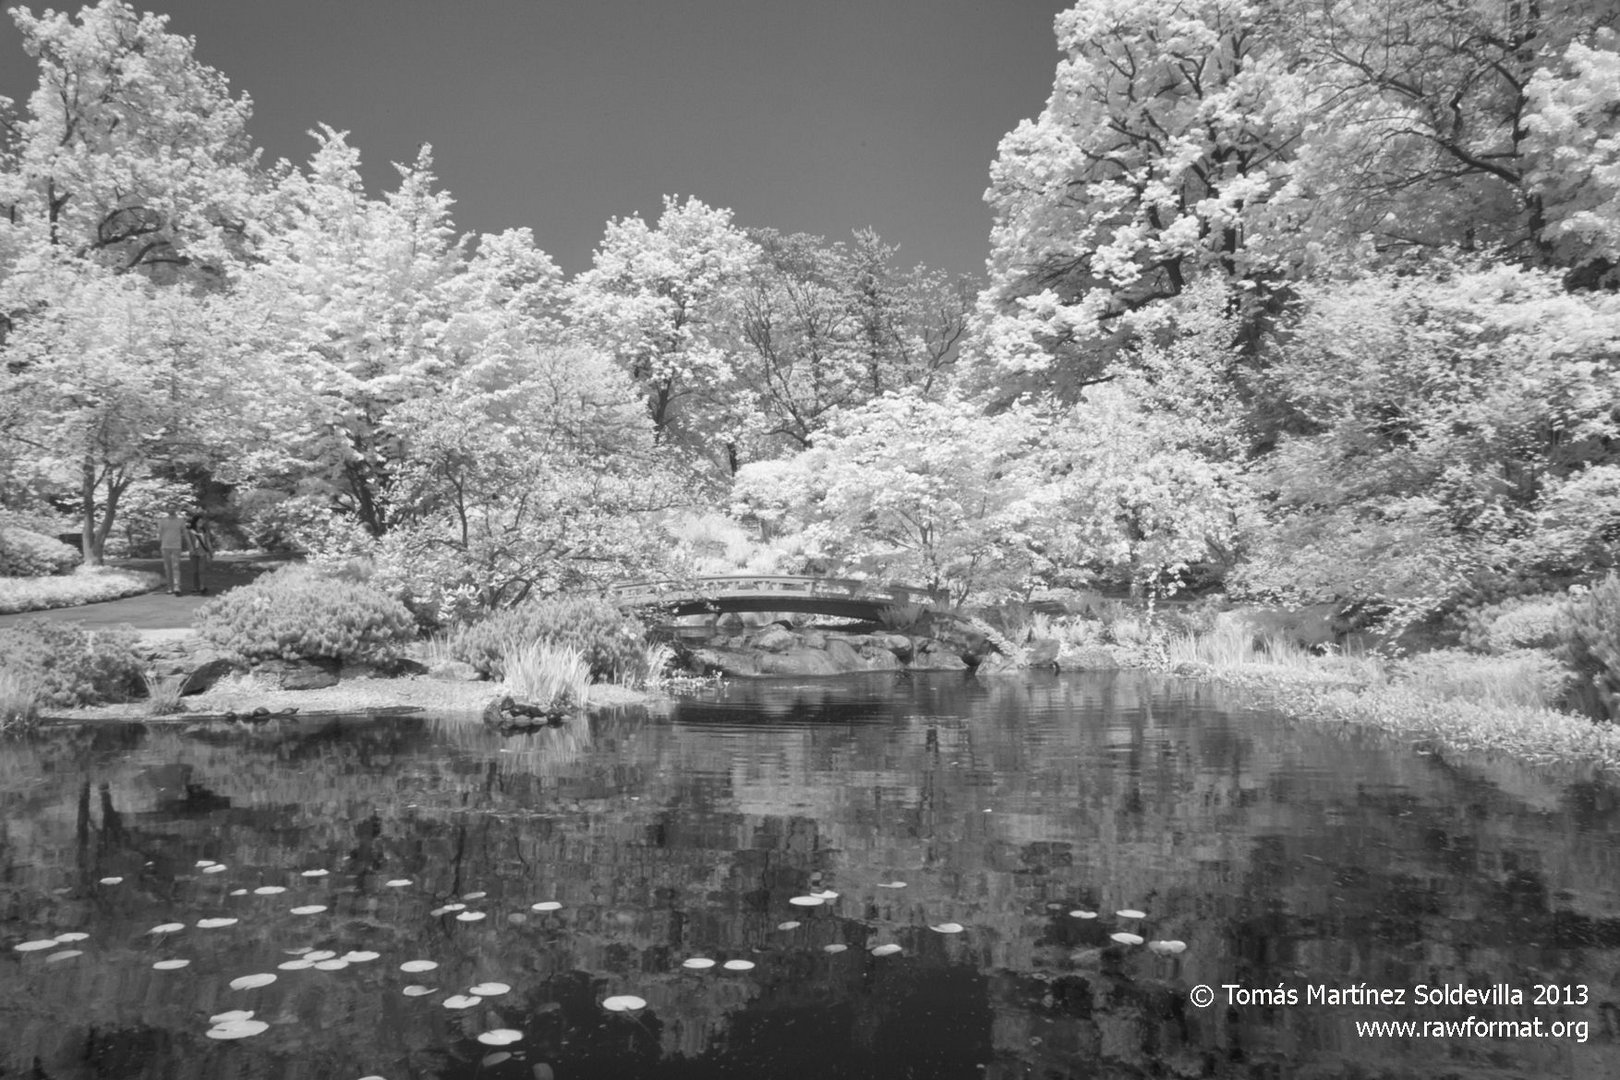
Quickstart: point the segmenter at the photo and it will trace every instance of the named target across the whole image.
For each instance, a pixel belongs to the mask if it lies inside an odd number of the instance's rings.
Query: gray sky
[[[999,137],[1043,106],[1058,58],[1051,25],[1062,0],[234,0],[153,0],[134,6],[170,14],[170,30],[197,38],[197,54],[255,100],[252,134],[269,159],[306,160],[314,144],[304,133],[321,121],[350,132],[374,189],[394,180],[388,161],[411,160],[420,141],[432,143],[441,183],[456,199],[455,221],[464,232],[527,226],[567,273],[583,270],[608,218],[639,212],[652,221],[665,194],[691,195],[735,211],[737,223],[840,237],[868,224],[902,249],[902,259],[965,273],[982,272],[991,218],[982,198]],[[0,22],[0,94],[25,102],[37,76],[9,19]]]

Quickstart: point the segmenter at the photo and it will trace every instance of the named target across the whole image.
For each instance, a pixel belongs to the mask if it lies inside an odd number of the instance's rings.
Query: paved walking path
[[[249,562],[233,560],[228,554],[216,558],[207,575],[210,596],[187,594],[178,597],[162,590],[111,601],[25,613],[0,615],[0,627],[28,619],[45,619],[80,622],[87,627],[108,627],[126,624],[143,631],[190,631],[194,610],[213,596],[253,580],[269,568],[262,556]],[[162,559],[119,560],[115,565],[129,569],[162,573]],[[189,563],[184,572],[189,576]]]

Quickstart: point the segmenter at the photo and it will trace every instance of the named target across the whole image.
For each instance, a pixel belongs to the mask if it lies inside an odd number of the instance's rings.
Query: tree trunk
[[[98,536],[96,516],[96,490],[97,480],[94,462],[87,456],[81,463],[81,542],[83,566],[102,566],[104,561],[104,536]]]

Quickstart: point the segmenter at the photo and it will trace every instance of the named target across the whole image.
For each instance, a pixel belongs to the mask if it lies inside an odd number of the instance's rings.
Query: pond
[[[1286,723],[1209,684],[1118,672],[982,682],[951,675],[732,684],[699,698],[505,739],[467,722],[418,717],[273,724],[244,733],[102,727],[0,747],[0,1075],[39,1078],[623,1078],[1518,1077],[1620,1077],[1620,798],[1601,781],[1448,757],[1383,738]]]

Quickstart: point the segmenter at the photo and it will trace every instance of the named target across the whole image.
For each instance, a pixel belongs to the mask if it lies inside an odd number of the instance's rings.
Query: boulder
[[[772,624],[754,635],[750,646],[768,653],[780,653],[798,644],[798,638],[793,632],[777,624]]]
[[[392,678],[427,674],[429,669],[425,664],[407,657],[395,657],[380,660],[344,662],[339,673],[342,679],[373,678]]]
[[[855,647],[841,637],[834,636],[827,639],[825,653],[838,672],[853,672],[865,670],[866,666]]]
[[[338,661],[322,658],[314,660],[272,660],[262,661],[254,667],[255,673],[268,678],[282,690],[305,690],[320,689],[336,685],[339,680],[339,666]]]
[[[962,658],[947,647],[932,641],[926,641],[916,651],[911,665],[914,669],[927,670],[964,671],[968,666]]]
[[[1120,665],[1113,655],[1104,648],[1094,647],[1066,648],[1060,651],[1056,661],[1058,667],[1063,671],[1078,670],[1111,670],[1118,669]]]
[[[1042,667],[1055,665],[1061,649],[1061,643],[1054,639],[1035,639],[1029,645],[1026,651],[1026,663],[1032,667]]]
[[[215,686],[220,680],[236,671],[239,664],[234,658],[222,652],[200,651],[189,657],[190,668],[185,673],[185,679],[179,692],[183,695],[200,694]]]
[[[482,713],[482,719],[486,725],[505,733],[561,724],[575,711],[565,706],[546,705],[515,699],[510,695],[502,695],[493,698],[487,703]]]
[[[828,650],[795,647],[780,653],[759,655],[756,670],[749,674],[794,676],[809,675],[833,675],[860,668],[841,668]],[[726,672],[726,674],[743,674],[740,672]]]
[[[911,660],[915,652],[915,644],[911,638],[906,635],[895,633],[873,635],[873,640],[886,648],[899,660],[903,662]]]
[[[456,660],[440,660],[427,668],[426,674],[433,679],[452,682],[474,682],[481,681],[483,677],[471,664]]]
[[[776,656],[781,654],[765,654],[761,656],[719,648],[711,647],[692,649],[686,660],[687,666],[697,674],[703,676],[718,674],[726,676],[743,677],[761,674],[759,663],[766,656]]]

